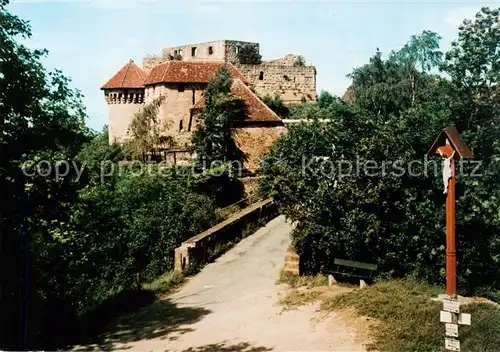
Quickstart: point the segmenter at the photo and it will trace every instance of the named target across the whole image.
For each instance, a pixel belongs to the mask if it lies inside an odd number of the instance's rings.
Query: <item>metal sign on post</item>
[[[449,337],[458,337],[458,325],[456,324],[450,323],[446,323],[445,326],[445,335]]]
[[[470,314],[459,313],[459,303],[457,299],[456,288],[456,258],[455,235],[455,186],[456,182],[455,169],[455,157],[459,157],[463,159],[470,159],[474,157],[472,152],[460,136],[455,127],[449,127],[442,130],[442,131],[433,143],[427,155],[438,154],[443,158],[443,173],[444,193],[447,194],[446,201],[446,296],[443,302],[443,310],[440,314],[440,321],[446,323],[445,330],[445,336],[449,336],[458,337],[458,324],[470,325]],[[459,340],[453,338],[445,337],[445,348],[450,351],[460,351],[460,344]]]
[[[443,301],[443,310],[449,312],[455,313],[459,313],[459,302],[456,300],[446,299],[446,297]]]
[[[459,340],[451,338],[445,338],[445,349],[452,351],[460,351],[460,344]]]

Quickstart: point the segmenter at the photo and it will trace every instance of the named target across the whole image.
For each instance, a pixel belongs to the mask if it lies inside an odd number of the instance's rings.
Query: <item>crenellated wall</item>
[[[128,138],[128,128],[133,118],[134,114],[138,112],[144,105],[144,89],[125,90],[115,89],[113,90],[105,90],[105,99],[108,104],[109,114],[109,123],[108,127],[109,135],[109,143],[118,142],[122,142]]]
[[[248,80],[258,95],[262,96],[269,95],[274,96],[279,95],[284,102],[290,104],[296,104],[304,101],[316,101],[316,70],[314,66],[298,66],[280,65],[272,63],[263,63],[259,65],[237,65],[237,67]]]

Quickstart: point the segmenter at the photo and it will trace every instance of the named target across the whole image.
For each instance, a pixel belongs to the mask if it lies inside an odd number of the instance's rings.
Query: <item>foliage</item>
[[[289,108],[285,105],[279,95],[275,96],[274,98],[269,95],[266,95],[260,99],[272,110],[280,117],[285,119],[289,116],[290,112]]]
[[[499,105],[498,92],[498,84],[500,77],[500,31],[498,15],[499,17],[500,7],[496,9],[483,8],[476,15],[473,21],[466,19],[460,27],[458,39],[452,43],[452,47],[450,51],[446,53],[446,61],[443,65],[443,69],[450,75],[454,83],[467,92],[470,97],[484,99],[488,103]]]
[[[222,66],[214,77],[209,83],[204,94],[205,106],[200,127],[193,133],[193,142],[197,155],[198,164],[205,168],[210,166],[215,167],[214,163],[225,163],[235,161],[240,161],[243,157],[241,151],[237,148],[233,139],[231,127],[234,122],[242,120],[245,112],[245,106],[242,100],[231,95],[231,88],[232,80],[230,71],[226,66]]]
[[[442,291],[441,287],[432,287],[414,279],[409,278],[402,280],[391,280],[378,283],[368,288],[334,296],[325,300],[322,305],[322,309],[331,310],[353,308],[362,316],[377,319],[377,323],[373,325],[372,331],[374,342],[367,346],[371,350],[394,352],[405,351],[436,351],[441,349],[443,345],[442,323],[437,318],[442,307],[442,303],[429,300]],[[468,351],[494,351],[500,342],[500,336],[497,332],[500,328],[500,308],[490,304],[471,304],[462,306],[461,311],[473,314],[474,323],[470,326],[460,326],[460,335],[461,347]]]
[[[325,108],[332,104],[334,102],[335,98],[335,97],[328,92],[324,90],[322,90],[319,95],[317,101],[318,106],[321,108]]]
[[[436,32],[425,30],[419,35],[415,35],[411,37],[407,44],[404,45],[402,49],[397,52],[391,52],[390,60],[401,63],[404,63],[415,69],[420,69],[421,72],[426,72],[440,65],[442,60],[443,54],[439,49],[439,42],[441,38]]]
[[[293,63],[293,66],[300,67],[302,67],[306,65],[305,59],[302,55],[298,55],[295,59]]]
[[[298,225],[293,233],[293,241],[302,255],[303,270],[314,273],[332,265],[335,257],[378,263],[381,276],[396,276],[414,274],[433,283],[444,282],[445,218],[440,159],[426,161],[423,157],[439,131],[446,126],[455,125],[481,162],[482,177],[467,177],[473,169],[472,165],[463,164],[463,174],[457,176],[457,199],[458,287],[467,293],[482,285],[500,286],[499,243],[497,235],[500,224],[500,218],[493,210],[499,206],[500,194],[497,185],[500,170],[495,162],[500,156],[497,141],[500,137],[500,125],[491,123],[500,117],[496,104],[469,94],[469,90],[453,75],[459,67],[467,67],[481,77],[489,71],[483,68],[475,70],[468,57],[482,51],[482,46],[466,48],[467,56],[448,57],[443,66],[452,76],[452,81],[430,73],[437,62],[425,59],[423,64],[409,64],[407,52],[418,41],[430,47],[420,48],[418,52],[429,53],[437,52],[434,42],[416,37],[399,52],[394,53],[385,61],[378,51],[368,64],[354,70],[351,74],[356,100],[352,107],[335,103],[326,109],[310,104],[301,104],[292,116],[309,119],[330,118],[330,123],[300,124],[291,128],[275,145],[263,169],[265,176],[263,187],[268,195],[274,196],[282,212]],[[463,43],[469,43],[468,36],[482,38],[490,31],[489,27],[472,25],[473,31],[467,26],[461,30],[459,36]],[[496,53],[492,49],[483,62],[494,62]],[[425,36],[436,39],[434,35],[424,32]]]
[[[50,293],[50,301],[57,297],[63,307],[74,315],[73,324],[78,321],[77,316],[86,316],[121,292],[139,287],[137,280],[148,282],[173,269],[174,250],[182,241],[211,226],[215,219],[215,207],[210,199],[191,190],[186,178],[178,178],[173,169],[155,166],[141,174],[137,169],[123,167],[122,172],[103,183],[93,183],[81,190],[77,201],[73,203],[68,220],[54,223],[48,237],[34,243],[36,250],[47,249],[39,259],[44,292]],[[44,336],[51,337],[51,330],[63,323],[55,319],[43,332]],[[55,341],[47,340],[42,343],[53,348],[65,340],[58,336]],[[47,313],[55,307],[40,300],[39,305],[46,307]]]
[[[40,292],[36,272],[31,274],[30,268],[36,267],[37,254],[29,251],[32,239],[42,236],[52,221],[63,218],[68,205],[76,196],[73,178],[56,179],[53,173],[45,177],[38,176],[28,177],[23,172],[21,166],[31,159],[54,161],[70,159],[77,154],[82,144],[89,140],[90,134],[84,123],[86,116],[79,91],[70,88],[70,80],[59,71],[47,72],[41,62],[47,52],[43,50],[32,50],[17,42],[18,38],[31,38],[31,26],[5,9],[9,1],[1,0],[0,5],[0,200],[0,232],[2,239],[0,262],[2,268],[8,268],[2,275],[2,298],[0,302],[0,347],[18,350],[27,349],[35,336],[28,322],[36,313],[36,307],[32,303]]]
[[[172,143],[172,137],[165,136],[165,132],[169,125],[161,121],[158,116],[162,104],[165,98],[164,96],[159,96],[143,107],[139,112],[135,113],[129,127],[129,131],[132,137],[125,142],[125,150],[134,157],[141,156],[145,153],[147,153],[162,145],[170,146]]]
[[[255,46],[250,44],[246,44],[239,47],[239,50],[237,55],[238,57],[239,63],[244,64],[260,64],[262,61],[262,57],[259,53],[258,47]]]

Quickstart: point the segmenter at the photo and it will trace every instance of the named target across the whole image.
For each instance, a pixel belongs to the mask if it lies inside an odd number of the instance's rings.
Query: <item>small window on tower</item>
[[[191,50],[191,55],[192,57],[196,57],[197,55],[197,47],[192,47]]]
[[[179,125],[179,131],[183,131],[183,120],[180,120]]]
[[[209,46],[208,50],[208,54],[211,55],[213,55],[213,51],[214,53],[213,48],[212,46]]]
[[[182,49],[179,49],[179,52],[178,52],[181,57],[183,56],[183,52]]]
[[[263,80],[264,76],[264,72],[262,71],[260,71],[259,76],[259,80]]]
[[[240,48],[239,46],[236,46],[235,49],[236,54],[239,54]]]

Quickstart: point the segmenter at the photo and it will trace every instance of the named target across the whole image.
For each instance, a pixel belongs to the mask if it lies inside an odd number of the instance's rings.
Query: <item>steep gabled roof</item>
[[[218,70],[224,63],[222,62],[185,61],[172,60],[168,62],[155,67],[154,67],[145,80],[145,85],[148,85],[160,83],[208,83]],[[227,65],[232,74],[232,78],[238,78],[244,82],[247,83],[246,79],[240,71],[235,68],[232,64],[227,63]]]
[[[252,92],[250,88],[239,79],[235,78],[232,83],[231,90],[232,95],[241,99],[245,102],[246,109],[245,120],[243,121],[253,121],[257,122],[266,121],[281,121],[277,114],[273,111]],[[202,97],[193,107],[192,110],[199,110],[205,108],[205,102]]]
[[[110,80],[101,87],[101,89],[113,89],[136,88],[144,88],[144,81],[146,77],[146,73],[139,67],[135,64],[133,60],[130,60],[127,64],[120,69]]]
[[[353,85],[349,86],[341,98],[342,101],[346,103],[353,103],[355,100],[355,91]]]

